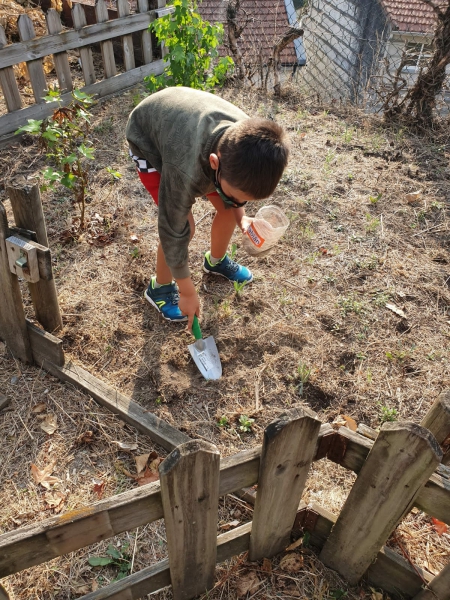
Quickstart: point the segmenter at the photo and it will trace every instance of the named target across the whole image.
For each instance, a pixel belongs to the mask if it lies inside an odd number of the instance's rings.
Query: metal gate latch
[[[27,281],[31,283],[37,283],[40,279],[39,268],[36,245],[24,239],[14,236],[5,239],[6,243],[9,265],[11,272]]]

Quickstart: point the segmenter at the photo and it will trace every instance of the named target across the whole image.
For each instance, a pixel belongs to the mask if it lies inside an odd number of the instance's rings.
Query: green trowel
[[[189,351],[194,361],[205,379],[210,380],[215,380],[220,378],[222,374],[222,368],[219,353],[214,338],[212,337],[203,338],[197,316],[194,316],[192,331],[196,341],[188,346]]]

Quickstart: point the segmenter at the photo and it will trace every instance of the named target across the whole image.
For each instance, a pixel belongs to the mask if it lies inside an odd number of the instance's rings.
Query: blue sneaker
[[[205,255],[203,270],[207,273],[216,275],[220,275],[234,282],[235,281],[240,284],[245,283],[251,283],[253,276],[250,270],[234,261],[226,254],[219,262],[214,265],[211,264],[210,259],[210,252],[208,251]]]
[[[172,283],[155,288],[156,276],[153,276],[147,290],[143,293],[146,300],[158,310],[166,320],[179,322],[188,320],[187,315],[182,314],[178,306],[179,299],[179,295],[176,283]]]

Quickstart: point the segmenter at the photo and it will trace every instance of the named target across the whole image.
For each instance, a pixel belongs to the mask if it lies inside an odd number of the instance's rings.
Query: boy
[[[131,113],[127,124],[126,133],[131,155],[137,166],[140,179],[158,206],[158,229],[160,241],[157,253],[156,276],[152,277],[144,296],[169,321],[187,321],[191,330],[194,315],[200,315],[200,303],[188,268],[188,245],[194,234],[195,227],[191,209],[196,197],[206,196],[217,211],[212,224],[210,251],[206,252],[203,267],[205,272],[223,276],[232,281],[249,283],[252,279],[251,271],[228,258],[227,248],[236,224],[244,233],[252,220],[245,215],[243,206],[249,201],[267,198],[273,193],[287,163],[288,151],[287,137],[282,128],[273,121],[249,118],[245,113],[230,103],[212,94],[188,88],[172,87],[156,93],[143,100]]]

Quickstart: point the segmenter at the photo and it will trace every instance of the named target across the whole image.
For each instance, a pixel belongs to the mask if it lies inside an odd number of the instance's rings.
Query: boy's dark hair
[[[281,126],[273,121],[260,118],[249,118],[238,122],[229,127],[220,140],[217,149],[220,154],[220,161],[221,177],[233,186],[257,199],[264,199],[270,196],[276,187],[288,162],[289,146],[287,135]]]

